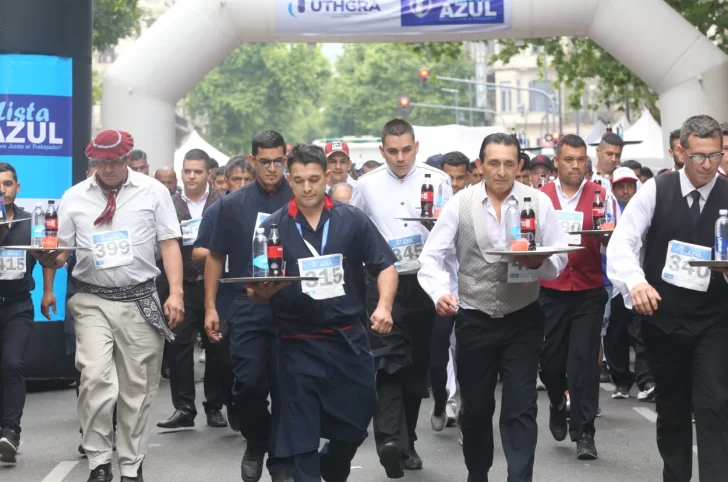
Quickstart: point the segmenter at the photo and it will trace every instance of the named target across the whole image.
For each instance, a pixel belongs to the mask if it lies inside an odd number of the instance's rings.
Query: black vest
[[[656,190],[656,207],[645,242],[644,270],[647,282],[658,291],[662,299],[657,312],[653,315],[642,318],[644,322],[652,323],[667,334],[682,326],[696,335],[715,323],[728,321],[728,284],[720,273],[712,272],[708,291],[704,293],[675,286],[662,281],[662,271],[665,265],[668,245],[671,240],[675,240],[708,247],[714,247],[714,227],[719,215],[719,210],[728,208],[728,179],[718,177],[699,218],[697,225],[693,225],[686,197],[683,197],[680,184],[680,175],[677,171],[655,176]]]

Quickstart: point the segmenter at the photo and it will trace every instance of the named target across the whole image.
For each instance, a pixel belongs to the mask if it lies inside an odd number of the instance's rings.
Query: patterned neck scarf
[[[107,190],[109,192],[107,204],[100,216],[95,220],[94,225],[97,226],[101,224],[110,224],[116,211],[116,199],[118,192],[127,181],[128,177],[128,171],[123,181],[115,187],[109,186],[103,182],[97,172],[95,175],[95,179],[97,183],[103,190]]]

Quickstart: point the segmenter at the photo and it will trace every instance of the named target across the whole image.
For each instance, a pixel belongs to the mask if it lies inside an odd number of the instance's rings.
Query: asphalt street
[[[575,458],[575,443],[554,442],[548,429],[548,400],[545,392],[539,392],[539,440],[537,448],[534,481],[543,482],[623,482],[628,481],[661,482],[661,461],[655,443],[655,419],[654,404],[639,402],[634,398],[627,400],[611,400],[611,385],[604,384],[600,393],[603,416],[596,420],[599,460],[586,463]],[[23,420],[22,444],[17,466],[0,465],[0,482],[85,482],[88,477],[87,460],[78,455],[77,448],[80,438],[75,406],[75,389],[29,393]],[[240,481],[239,466],[245,443],[241,436],[228,428],[216,429],[206,427],[201,402],[202,386],[198,383],[198,415],[196,428],[180,432],[164,432],[155,425],[144,467],[145,481],[152,482]],[[466,482],[467,476],[455,428],[447,428],[438,434],[432,431],[429,423],[430,399],[423,402],[419,423],[419,439],[417,449],[424,461],[423,471],[407,473],[402,481],[436,482]],[[353,461],[350,482],[383,482],[388,480],[378,462],[371,434]],[[490,473],[490,481],[506,482],[506,465],[497,432],[497,407],[495,420],[496,444],[494,465]],[[172,413],[168,381],[163,381],[153,419],[154,424]],[[694,457],[694,480],[697,480],[697,457]],[[114,480],[120,480],[118,469],[114,466]],[[500,401],[500,386],[495,398]],[[198,376],[204,365],[198,364]],[[270,481],[266,473],[262,480]],[[636,398],[636,388],[631,395]]]

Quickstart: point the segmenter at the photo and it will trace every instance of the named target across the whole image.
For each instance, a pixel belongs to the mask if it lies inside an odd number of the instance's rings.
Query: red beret
[[[132,136],[127,132],[115,130],[104,130],[91,140],[86,148],[85,153],[87,157],[92,160],[109,161],[120,159],[130,154],[134,147],[134,141]]]

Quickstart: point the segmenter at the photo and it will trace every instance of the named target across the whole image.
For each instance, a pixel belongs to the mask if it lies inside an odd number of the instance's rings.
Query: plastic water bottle
[[[445,205],[450,199],[450,191],[446,189],[443,189],[443,185],[447,182],[443,181],[438,187],[437,194],[435,200],[434,213],[434,217],[438,218],[440,214]]]
[[[722,208],[719,212],[719,217],[716,222],[715,227],[715,260],[724,261],[728,261],[728,210]]]
[[[268,244],[268,240],[266,236],[264,228],[260,227],[256,230],[256,235],[254,239],[253,248],[253,277],[263,277],[268,276],[268,258],[267,254]]]
[[[508,207],[506,213],[506,249],[510,249],[514,246],[514,242],[520,242],[521,238],[521,219],[516,200],[512,199],[508,201]]]
[[[4,222],[7,221],[6,207],[5,204],[4,198],[4,194],[1,190],[0,193],[0,222]]]
[[[31,247],[42,247],[42,240],[44,236],[45,238],[46,226],[45,213],[40,202],[38,202],[32,214]]]

